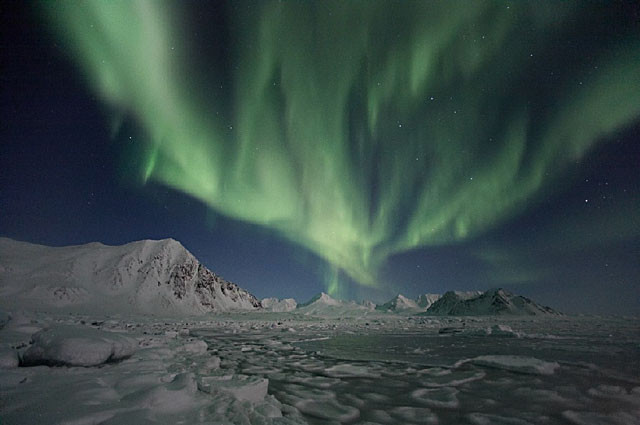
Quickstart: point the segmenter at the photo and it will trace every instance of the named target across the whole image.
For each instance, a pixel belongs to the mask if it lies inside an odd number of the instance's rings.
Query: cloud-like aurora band
[[[606,136],[638,119],[640,112],[640,36],[627,28],[601,39],[584,40],[582,34],[600,12],[574,2],[439,1],[435,2],[351,1],[233,3],[229,10],[233,24],[228,99],[217,98],[215,69],[209,76],[199,68],[197,52],[190,53],[189,29],[179,26],[180,2],[91,0],[80,2],[47,2],[40,5],[94,90],[108,106],[131,115],[148,136],[140,175],[191,195],[225,216],[271,228],[283,237],[310,250],[363,285],[376,285],[376,270],[391,255],[419,247],[454,243],[480,234],[521,209]],[[334,271],[330,290],[337,291],[337,275]]]

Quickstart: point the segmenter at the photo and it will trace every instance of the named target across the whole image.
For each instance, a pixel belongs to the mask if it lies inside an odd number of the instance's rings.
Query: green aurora
[[[158,182],[197,198],[219,214],[265,227],[319,255],[331,265],[330,292],[338,292],[338,273],[342,271],[362,285],[376,285],[376,271],[390,256],[420,247],[458,243],[486,232],[559,184],[565,170],[617,131],[633,123],[640,115],[640,36],[633,26],[610,28],[606,20],[611,12],[606,3],[465,1],[411,2],[382,1],[236,2],[228,7],[229,35],[227,62],[210,68],[196,46],[207,45],[189,30],[181,2],[126,1],[42,2],[45,17],[65,43],[72,59],[79,65],[88,84],[117,117],[131,116],[145,133],[144,158],[131,158],[142,180]],[[228,90],[216,90],[226,74]]]

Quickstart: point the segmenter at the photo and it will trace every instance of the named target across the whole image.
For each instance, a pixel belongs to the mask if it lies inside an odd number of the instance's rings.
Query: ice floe
[[[469,362],[477,365],[502,369],[514,372],[530,374],[551,375],[561,366],[556,362],[550,362],[541,360],[533,357],[509,355],[486,355],[477,357],[470,359],[464,360],[458,363],[460,365]]]
[[[33,335],[33,345],[22,355],[22,364],[27,366],[42,365],[94,366],[108,362],[120,360],[130,356],[138,349],[138,342],[134,339],[118,333],[107,332],[87,327],[56,326],[38,332]]]

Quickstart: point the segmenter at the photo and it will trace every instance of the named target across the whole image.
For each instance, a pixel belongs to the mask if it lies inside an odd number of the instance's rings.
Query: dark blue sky
[[[2,7],[0,89],[0,235],[20,240],[56,246],[99,241],[108,244],[121,244],[136,240],[172,237],[178,240],[212,270],[259,296],[293,297],[302,301],[323,290],[333,267],[312,249],[293,242],[277,230],[224,216],[184,192],[152,180],[144,185],[131,176],[136,165],[126,153],[136,150],[146,131],[133,114],[125,115],[123,126],[113,135],[109,108],[86,82],[64,44],[51,32],[30,6],[12,2]],[[376,272],[376,287],[358,285],[347,273],[339,272],[343,296],[357,299],[370,298],[380,302],[399,291],[409,296],[453,290],[485,289],[499,285],[565,312],[640,313],[640,116],[636,115],[566,166],[554,180],[522,201],[511,213],[467,238],[416,247],[389,255]],[[229,61],[223,46],[235,43],[230,31],[215,31],[205,24],[211,16],[219,27],[232,25],[221,13],[233,14],[233,8],[217,6],[217,10],[188,11],[191,21],[201,26],[200,37],[218,37],[203,53],[209,52],[208,65]],[[637,9],[616,5],[626,13],[636,13],[636,20],[619,18],[625,34],[596,32],[593,43],[601,49],[607,36],[613,44],[629,39],[640,40]],[[574,64],[553,59],[559,75]],[[482,151],[476,161],[490,161]],[[225,66],[217,75],[232,74]],[[587,29],[573,31],[576,38]],[[533,116],[543,116],[548,112],[540,110]],[[638,99],[640,93],[627,93]],[[531,157],[537,152],[529,146]]]

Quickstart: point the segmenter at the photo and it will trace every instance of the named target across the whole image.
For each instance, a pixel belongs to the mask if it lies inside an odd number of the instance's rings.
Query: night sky
[[[176,2],[145,1],[3,2],[1,12],[0,235],[55,246],[97,241],[114,245],[147,238],[176,238],[208,267],[259,296],[293,297],[302,302],[321,290],[344,299],[384,301],[399,292],[405,295],[503,287],[569,313],[640,313],[640,8],[633,2],[462,1]]]

